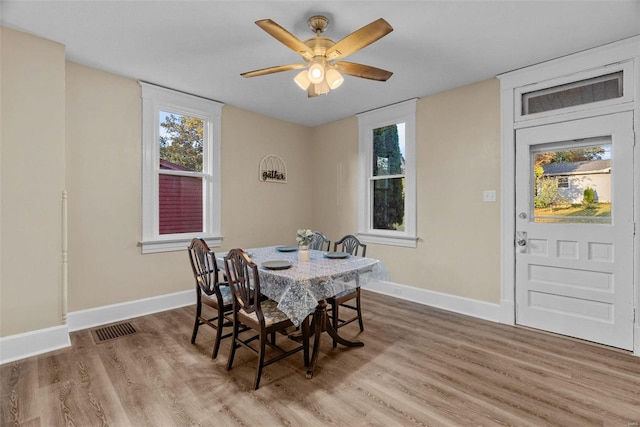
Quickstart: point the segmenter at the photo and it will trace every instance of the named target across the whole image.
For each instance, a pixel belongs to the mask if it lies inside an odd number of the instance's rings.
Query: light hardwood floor
[[[611,426],[636,427],[640,425],[640,360],[627,352],[523,328],[501,325],[363,291],[365,331],[360,334],[357,325],[348,325],[340,333],[365,341],[364,348],[333,349],[329,338],[323,335],[316,373],[312,379],[305,379],[302,353],[264,368],[260,390],[251,391],[256,365],[255,355],[244,349],[238,350],[232,371],[225,370],[230,342],[224,340],[217,360],[210,359],[214,332],[202,326],[196,345],[190,344],[194,307],[187,307],[130,320],[139,333],[96,345],[88,330],[71,333],[72,347],[0,366],[2,425],[39,426],[171,426],[195,425],[210,426],[312,426],[321,425],[434,426],[503,425],[526,426]]]

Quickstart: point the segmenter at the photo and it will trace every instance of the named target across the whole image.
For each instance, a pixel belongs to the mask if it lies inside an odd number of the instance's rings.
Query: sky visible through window
[[[405,123],[399,123],[395,126],[397,126],[399,145],[399,146],[402,156],[403,159],[406,159],[405,154]]]
[[[159,124],[163,123],[166,119],[166,117],[170,116],[172,113],[165,112],[160,110],[159,115]],[[162,137],[167,137],[167,132],[165,128],[161,126],[159,126],[159,136]],[[179,117],[181,115],[174,114],[174,115]]]

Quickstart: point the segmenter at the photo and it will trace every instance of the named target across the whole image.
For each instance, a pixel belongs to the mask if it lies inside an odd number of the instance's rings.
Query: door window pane
[[[532,180],[534,222],[592,223],[611,224],[611,175],[612,169],[611,144],[603,143],[601,137],[596,145],[586,145],[569,149],[532,152],[533,167]]]

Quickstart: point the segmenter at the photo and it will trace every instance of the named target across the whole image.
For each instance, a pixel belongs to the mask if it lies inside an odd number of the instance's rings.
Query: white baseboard
[[[0,338],[0,364],[3,364],[67,347],[71,346],[67,325],[52,327]]]
[[[67,325],[63,325],[0,338],[0,364],[6,363],[33,356],[70,346],[69,332],[89,328],[149,314],[173,309],[189,305],[195,304],[195,294],[194,290],[190,290],[165,295],[78,311],[67,313]]]
[[[390,296],[411,301],[430,306],[478,318],[495,322],[500,322],[501,318],[501,310],[500,305],[453,295],[431,291],[390,282],[379,281],[367,284],[364,289]]]
[[[515,325],[515,305],[514,301],[502,299],[501,301],[500,308],[501,315],[500,322],[506,324]]]
[[[189,305],[196,304],[196,296],[194,290],[189,290],[132,301],[89,309],[71,312],[67,316],[67,320],[68,328],[70,332],[102,325],[158,312],[165,311]]]

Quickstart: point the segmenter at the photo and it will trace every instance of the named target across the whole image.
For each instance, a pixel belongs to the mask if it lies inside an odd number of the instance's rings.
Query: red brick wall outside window
[[[166,234],[203,232],[203,199],[202,178],[196,177],[179,176],[159,173],[159,234]],[[161,159],[159,168],[167,170],[189,170],[183,167]]]

